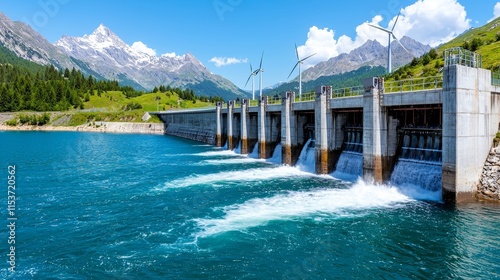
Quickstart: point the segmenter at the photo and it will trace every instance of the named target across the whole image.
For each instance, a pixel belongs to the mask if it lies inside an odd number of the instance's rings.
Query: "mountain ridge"
[[[174,87],[188,88],[197,88],[198,94],[210,96],[214,95],[212,91],[218,91],[223,98],[247,97],[246,93],[228,80],[211,72],[194,56],[188,52],[181,56],[151,54],[137,49],[125,43],[114,33],[101,23],[91,34],[80,37],[64,36],[53,44],[70,56],[86,62],[90,68],[101,74],[108,79],[115,79],[120,81],[121,75],[125,75],[133,82],[146,89],[151,89],[156,86],[164,84]],[[211,84],[206,89],[199,84]]]
[[[307,69],[302,72],[302,80],[306,82],[317,79],[323,76],[330,76],[344,73],[356,70],[364,66],[387,66],[387,47],[382,46],[377,40],[369,40],[361,46],[348,53],[343,53],[326,61],[318,63],[314,66]],[[413,55],[408,54],[400,45],[395,42],[392,43],[392,64],[394,69],[410,62],[414,57],[418,57],[429,51],[432,47],[424,45],[409,37],[403,36],[400,41]]]
[[[27,24],[17,21],[13,21],[0,11],[0,45],[13,53],[18,57],[42,65],[52,65],[61,70],[74,68],[87,75],[91,75],[95,78],[100,79],[117,80],[123,85],[128,85],[140,90],[147,91],[152,89],[156,86],[165,85],[182,88],[197,88],[197,95],[214,96],[220,96],[226,99],[231,99],[247,97],[246,92],[240,89],[227,79],[212,73],[191,53],[187,53],[181,56],[174,56],[167,54],[157,57],[137,50],[123,42],[119,37],[103,24],[99,25],[94,32],[79,38],[85,38],[84,42],[92,41],[97,44],[78,46],[73,43],[81,41],[76,37],[64,36],[58,40],[58,44],[51,43]],[[75,51],[79,55],[72,55]]]

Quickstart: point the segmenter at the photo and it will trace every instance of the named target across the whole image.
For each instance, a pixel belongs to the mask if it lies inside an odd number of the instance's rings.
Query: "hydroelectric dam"
[[[219,102],[215,108],[188,110],[153,112],[164,122],[166,134],[182,137],[222,147],[226,145],[229,150],[237,149],[241,154],[258,153],[258,157],[264,159],[270,158],[275,150],[281,149],[281,163],[295,166],[303,149],[313,151],[316,173],[321,174],[339,173],[362,177],[379,183],[390,182],[397,184],[416,184],[425,189],[440,192],[445,203],[454,204],[473,200],[488,156],[500,124],[500,83],[490,70],[481,69],[481,57],[477,54],[460,49],[453,49],[445,52],[445,65],[441,76],[385,82],[383,78],[375,77],[366,80],[362,86],[339,89],[323,86],[317,88],[314,94],[305,94],[299,97],[292,92],[287,92],[278,97],[263,96],[257,101],[245,99],[240,102],[230,101],[225,104]]]

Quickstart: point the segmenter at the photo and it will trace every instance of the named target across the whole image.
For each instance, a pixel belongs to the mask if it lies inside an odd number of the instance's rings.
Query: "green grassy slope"
[[[448,42],[439,46],[432,51],[433,53],[426,54],[419,58],[414,59],[411,63],[398,69],[386,78],[387,81],[439,75],[442,71],[444,64],[444,51],[451,48],[458,47],[466,48],[479,54],[482,56],[482,68],[498,71],[500,67],[500,18],[498,18],[481,27],[468,30],[468,31]]]
[[[140,104],[142,108],[141,110],[145,112],[150,111],[178,109],[182,109],[206,107],[214,105],[213,103],[205,102],[198,100],[194,101],[190,100],[181,100],[177,94],[172,92],[160,93],[149,93],[136,97],[128,99],[122,92],[116,91],[103,92],[100,97],[97,94],[91,95],[89,101],[83,103],[86,110],[97,109],[100,111],[117,111],[126,110],[127,105],[133,103]]]

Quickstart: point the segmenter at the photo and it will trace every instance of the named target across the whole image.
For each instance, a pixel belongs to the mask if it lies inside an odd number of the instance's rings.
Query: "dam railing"
[[[444,66],[459,65],[475,68],[482,68],[482,57],[480,54],[464,49],[460,47],[453,47],[455,48],[446,49],[444,52]]]
[[[295,98],[294,102],[305,102],[314,101],[316,98],[316,93],[314,92],[305,92],[307,93],[302,93],[302,95],[300,99],[298,95],[295,96]]]
[[[384,93],[410,92],[415,91],[427,90],[442,89],[443,85],[443,75],[438,75],[440,76],[435,76],[418,78],[399,80],[384,82]]]
[[[443,85],[443,75],[438,76],[424,77],[418,78],[399,80],[384,82],[384,93],[387,94],[394,93],[413,92],[442,89]],[[329,99],[338,98],[345,98],[358,96],[362,96],[365,91],[364,86],[357,86],[332,89]],[[296,94],[294,98],[294,103],[315,101],[316,97],[316,92],[305,92],[300,98]],[[267,97],[267,105],[277,105],[282,104],[282,97],[277,95]],[[492,72],[492,84],[500,87],[500,71],[498,72]],[[193,111],[213,110],[216,107],[210,106],[210,107],[176,110],[184,112]],[[248,107],[257,107],[259,104],[259,100],[249,100]],[[237,99],[234,103],[234,108],[241,108],[241,101]],[[168,111],[172,113],[176,111]]]
[[[330,98],[334,98],[351,97],[356,96],[363,95],[364,91],[365,91],[364,86],[355,86],[351,87],[348,87],[336,89],[332,89],[332,93],[330,97]]]
[[[492,70],[491,75],[491,81],[493,86],[500,86],[500,69],[499,69],[494,72]]]

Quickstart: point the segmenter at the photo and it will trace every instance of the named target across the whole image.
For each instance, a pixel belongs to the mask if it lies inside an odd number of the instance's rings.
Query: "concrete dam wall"
[[[338,90],[326,86],[318,87],[314,96],[298,100],[292,91],[285,93],[279,98],[260,97],[257,104],[245,99],[239,104],[231,100],[224,106],[220,102],[214,109],[156,113],[165,124],[165,133],[215,145],[220,147],[226,144],[228,149],[232,150],[238,147],[242,154],[255,153],[254,146],[257,150],[259,158],[269,159],[276,147],[281,147],[281,164],[295,165],[306,142],[314,152],[316,174],[328,174],[333,172],[350,173],[379,183],[390,182],[405,184],[416,184],[440,193],[444,202],[452,204],[474,200],[478,191],[481,175],[500,121],[500,88],[492,85],[491,71],[447,62],[442,76],[409,81],[410,86],[405,86],[406,81],[397,81],[385,84],[382,78],[375,77],[367,80],[362,87]],[[494,192],[488,187],[487,193]]]
[[[210,144],[215,146],[216,132],[216,116],[213,109],[207,110],[182,111],[178,113],[164,114],[157,114],[164,124],[164,128],[165,134],[176,136]]]

